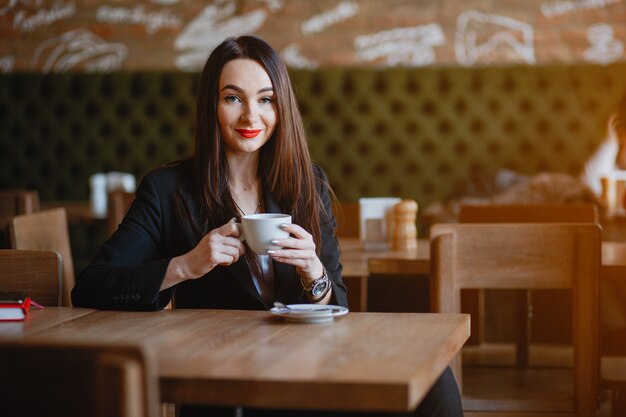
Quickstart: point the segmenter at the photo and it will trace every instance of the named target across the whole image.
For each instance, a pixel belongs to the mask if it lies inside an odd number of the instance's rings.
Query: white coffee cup
[[[266,255],[268,250],[275,250],[280,249],[280,246],[273,245],[269,242],[276,239],[284,239],[289,237],[289,233],[279,227],[280,225],[292,223],[292,219],[290,215],[275,213],[260,213],[242,216],[240,231],[241,231],[241,239],[246,241],[249,248],[258,255]]]

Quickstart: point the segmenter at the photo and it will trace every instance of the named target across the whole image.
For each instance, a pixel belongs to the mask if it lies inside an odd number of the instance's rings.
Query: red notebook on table
[[[31,301],[25,292],[0,292],[0,321],[17,321],[24,320],[28,313],[30,307]]]

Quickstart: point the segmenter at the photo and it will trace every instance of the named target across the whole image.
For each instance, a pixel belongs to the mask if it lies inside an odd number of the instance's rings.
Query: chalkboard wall
[[[0,73],[27,70],[43,71],[107,71],[156,69],[198,71],[211,50],[227,36],[255,34],[271,42],[292,68],[311,68],[335,66],[415,66],[448,65],[480,66],[501,64],[608,63],[625,60],[624,47],[626,40],[626,4],[621,0],[229,0],[200,1],[196,0],[92,1],[48,0],[0,0]]]

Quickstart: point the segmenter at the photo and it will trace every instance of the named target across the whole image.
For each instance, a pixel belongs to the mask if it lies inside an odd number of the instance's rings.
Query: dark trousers
[[[436,382],[418,406],[416,410],[409,413],[347,412],[287,410],[247,409],[241,409],[193,406],[181,406],[180,417],[289,417],[293,416],[302,417],[427,417],[463,417],[460,394],[452,372],[450,368],[446,368],[443,374]]]

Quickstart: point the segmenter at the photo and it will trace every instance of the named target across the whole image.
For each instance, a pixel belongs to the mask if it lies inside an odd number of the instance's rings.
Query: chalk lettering
[[[444,45],[445,37],[441,28],[438,24],[429,24],[427,25],[403,28],[397,28],[376,33],[357,37],[353,42],[359,59],[363,61],[371,61],[384,59],[384,65],[391,66],[397,65],[420,66],[428,65],[436,61],[434,46]]]
[[[17,4],[17,0],[9,0],[7,4],[3,6],[0,6],[0,16],[1,16],[12,10],[15,5]]]
[[[306,57],[302,55],[300,50],[300,46],[295,44],[290,44],[280,52],[283,59],[287,65],[294,68],[313,69],[318,67],[317,62]]]
[[[268,7],[271,12],[276,12],[282,9],[284,5],[282,0],[263,0],[263,2],[267,4]]]
[[[335,8],[314,16],[304,22],[300,27],[301,32],[306,35],[309,35],[320,32],[329,26],[348,19],[358,14],[359,8],[358,4],[353,1],[341,1]]]
[[[75,15],[76,11],[75,3],[72,2],[65,4],[61,1],[57,1],[50,10],[44,9],[40,9],[33,15],[28,16],[26,11],[22,10],[15,13],[13,21],[13,28],[18,31],[23,32],[30,32],[40,27],[49,25],[57,21],[71,17]]]
[[[43,4],[43,0],[8,0],[7,5],[0,5],[0,17],[10,11],[19,3],[27,7],[35,8],[39,8]]]
[[[579,10],[586,10],[602,8],[617,3],[621,2],[621,0],[557,0],[541,4],[540,9],[542,14],[547,18],[551,18],[575,12]]]
[[[182,25],[180,17],[174,15],[168,10],[150,11],[146,11],[143,5],[134,6],[134,8],[116,7],[112,7],[104,5],[99,7],[96,12],[96,20],[100,22],[122,24],[132,24],[143,25],[147,34],[152,34],[163,28],[178,28]]]

